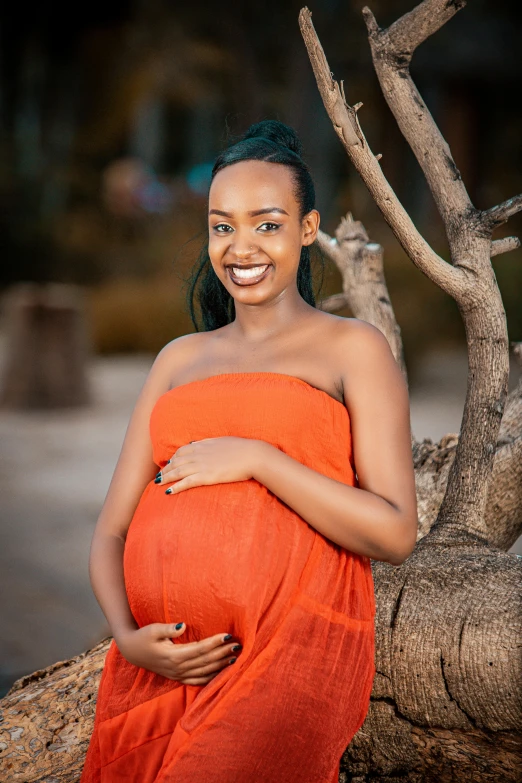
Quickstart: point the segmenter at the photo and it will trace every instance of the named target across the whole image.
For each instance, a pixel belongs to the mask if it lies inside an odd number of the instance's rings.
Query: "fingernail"
[[[161,477],[156,477],[155,481],[153,482],[156,484],[161,483]]]
[[[159,471],[156,475],[155,479],[156,478],[157,478],[161,476],[161,471]]]
[[[230,659],[229,660],[229,664],[230,664],[234,663],[237,659],[238,658],[234,657]]]
[[[226,636],[225,634],[223,641],[227,641],[231,639],[232,637],[232,635],[231,634],[227,634]]]
[[[183,627],[183,622],[182,622],[175,624],[175,628],[178,630],[181,629],[182,625]]]
[[[242,649],[242,645],[236,645],[231,648],[231,649],[233,652],[237,652],[241,650]]]
[[[170,494],[172,491],[171,487],[170,489],[169,487],[165,492],[165,494]]]

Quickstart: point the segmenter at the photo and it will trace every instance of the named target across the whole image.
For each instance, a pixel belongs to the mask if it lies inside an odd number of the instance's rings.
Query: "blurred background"
[[[346,156],[323,107],[298,26],[299,3],[267,0],[262,5],[224,0],[217,5],[200,0],[182,4],[160,0],[108,1],[58,7],[10,5],[1,18],[0,131],[1,264],[0,365],[4,401],[0,409],[0,515],[0,696],[20,676],[81,652],[110,632],[88,582],[88,556],[91,536],[115,466],[133,404],[156,354],[170,339],[194,330],[185,304],[185,281],[207,235],[206,201],[212,163],[230,135],[243,132],[252,122],[272,118],[291,124],[300,134],[316,186],[322,229],[331,234],[348,211],[364,223],[372,241],[383,244],[388,285],[403,336],[411,390],[412,427],[418,439],[459,431],[467,371],[464,330],[455,303],[425,278],[405,255]],[[474,0],[414,54],[412,75],[446,139],[475,207],[488,208],[522,191],[522,115],[518,97],[522,74],[516,0]],[[444,230],[421,171],[379,91],[361,14],[362,0],[318,0],[308,6],[335,78],[343,81],[349,103],[364,102],[358,116],[372,151],[382,153],[381,167],[420,231],[440,255],[450,260]],[[522,275],[521,250],[492,259],[506,310],[510,341],[522,341]],[[415,0],[373,0],[370,5],[382,27],[415,6]],[[341,291],[340,274],[329,265],[321,296]],[[499,230],[497,236],[522,235],[520,214]],[[57,283],[44,312],[36,284]],[[66,376],[70,387],[61,403],[52,379]],[[509,388],[516,384],[521,370],[513,363]]]

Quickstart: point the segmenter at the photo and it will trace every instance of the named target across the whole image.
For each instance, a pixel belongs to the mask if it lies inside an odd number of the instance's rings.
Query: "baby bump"
[[[153,622],[185,622],[187,627],[182,641],[195,641],[217,633],[230,633],[244,641],[247,628],[265,613],[277,594],[280,600],[282,592],[291,594],[305,564],[313,542],[314,532],[306,523],[255,480],[191,488],[173,495],[165,495],[165,488],[150,484],[145,490],[128,529],[124,555],[124,571],[127,594],[132,613],[140,626]]]

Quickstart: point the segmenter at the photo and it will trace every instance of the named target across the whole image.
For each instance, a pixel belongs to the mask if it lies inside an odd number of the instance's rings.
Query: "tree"
[[[491,781],[516,781],[520,759],[520,602],[518,592],[521,562],[507,551],[522,529],[522,384],[508,396],[508,337],[504,310],[491,265],[491,257],[520,246],[516,238],[491,241],[494,229],[522,207],[520,196],[483,212],[472,206],[450,152],[409,75],[408,65],[415,48],[464,6],[460,1],[426,0],[386,30],[380,29],[369,9],[364,9],[376,71],[387,101],[423,169],[446,227],[452,263],[438,257],[422,238],[394,194],[364,136],[356,114],[361,105],[348,106],[341,86],[334,81],[305,7],[298,18],[325,107],[339,137],[390,226],[413,262],[458,303],[466,330],[469,364],[468,387],[460,434],[448,434],[437,444],[412,441],[418,491],[420,523],[417,547],[400,567],[378,562],[372,563],[376,592],[376,675],[368,717],[343,756],[342,775],[345,781]],[[8,781],[77,781],[92,729],[96,692],[110,636],[85,653],[19,679],[1,703],[3,718],[0,751],[0,772]],[[401,339],[384,279],[382,247],[370,242],[363,226],[348,214],[331,239],[321,231],[319,242],[343,273],[343,292],[324,301],[321,307],[332,311],[348,302],[355,316],[371,322],[383,330],[404,373]],[[521,345],[513,348],[522,357]]]
[[[363,9],[375,68],[383,94],[403,134],[421,166],[445,226],[451,257],[450,264],[436,254],[420,235],[388,183],[362,132],[357,113],[362,105],[348,106],[343,86],[334,81],[307,8],[300,10],[299,22],[321,96],[336,133],[402,247],[417,267],[456,301],[465,326],[469,367],[467,392],[460,434],[445,436],[438,445],[412,440],[421,520],[416,550],[399,569],[377,561],[372,564],[376,591],[376,675],[368,717],[345,754],[344,765],[349,780],[448,781],[452,780],[515,781],[520,770],[521,685],[520,648],[520,560],[506,551],[520,535],[522,523],[522,384],[507,398],[509,371],[508,333],[504,309],[491,264],[491,257],[519,247],[520,241],[513,237],[492,241],[493,231],[522,208],[522,194],[485,211],[477,209],[471,202],[449,148],[411,78],[409,65],[415,49],[466,4],[460,0],[426,0],[386,29],[380,29],[369,7]],[[323,306],[331,310],[348,303],[356,316],[371,322],[385,332],[397,360],[405,373],[400,336],[384,281],[381,248],[369,243],[362,226],[349,217],[341,223],[333,240],[322,232],[320,242],[342,272],[344,293],[326,300]]]

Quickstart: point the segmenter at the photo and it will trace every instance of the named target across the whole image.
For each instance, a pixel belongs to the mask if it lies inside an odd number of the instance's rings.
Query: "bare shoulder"
[[[173,339],[161,348],[154,360],[150,373],[161,379],[168,390],[172,379],[189,364],[194,361],[194,357],[198,355],[203,349],[208,339],[208,335],[203,332],[197,332],[179,336]]]
[[[157,355],[156,360],[160,359],[165,362],[171,361],[175,363],[181,361],[190,357],[192,353],[204,345],[208,336],[206,332],[196,332],[179,336],[171,340],[163,346]]]
[[[345,364],[345,369],[349,369],[351,362],[372,361],[378,361],[387,358],[394,358],[388,340],[380,330],[372,324],[362,319],[342,317],[329,314],[329,327],[331,335],[331,341],[338,360]]]
[[[339,318],[335,328],[335,352],[336,360],[343,382],[345,393],[354,395],[366,387],[378,385],[382,387],[402,387],[403,393],[406,385],[399,367],[386,337],[378,328],[368,322],[355,318]]]

